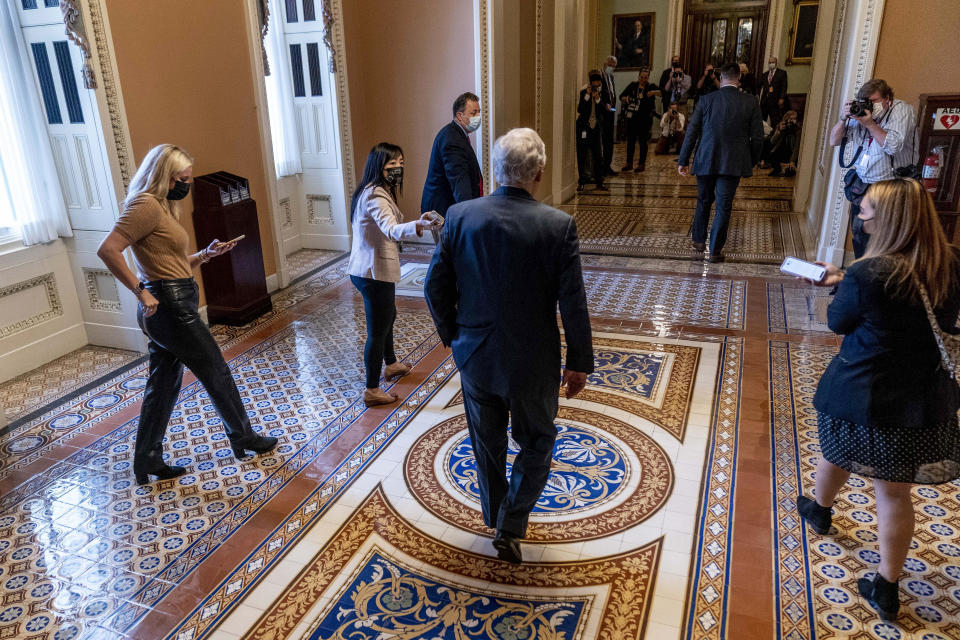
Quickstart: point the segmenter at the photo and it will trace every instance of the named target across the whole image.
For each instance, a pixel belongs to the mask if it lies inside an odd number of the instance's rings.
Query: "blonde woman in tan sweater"
[[[193,160],[183,149],[165,143],[150,150],[133,177],[117,223],[98,249],[98,255],[121,284],[131,290],[139,301],[138,323],[148,339],[149,375],[142,404],[134,454],[134,473],[138,484],[146,483],[150,474],[166,480],[186,473],[185,467],[168,465],[163,460],[162,440],[181,387],[183,365],[187,366],[202,383],[223,421],[234,455],[242,457],[247,449],[262,454],[277,445],[277,438],[260,436],[254,432],[229,369],[218,346],[198,313],[198,289],[193,276],[193,268],[233,249],[234,244],[214,240],[207,248],[188,254],[188,235],[179,222],[178,204],[189,192],[192,182]],[[130,270],[122,254],[127,247],[132,248],[137,274]]]

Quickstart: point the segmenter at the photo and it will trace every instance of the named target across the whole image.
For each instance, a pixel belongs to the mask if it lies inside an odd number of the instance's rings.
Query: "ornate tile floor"
[[[303,276],[314,272],[338,257],[344,255],[343,252],[338,251],[314,249],[301,249],[285,257],[286,258],[292,282]]]

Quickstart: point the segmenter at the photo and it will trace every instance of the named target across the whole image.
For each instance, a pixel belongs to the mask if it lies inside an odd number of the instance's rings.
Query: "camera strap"
[[[852,159],[848,164],[844,164],[843,160],[846,154],[846,146],[848,142],[848,136],[844,135],[840,145],[838,161],[840,168],[847,169],[854,166],[859,158],[863,150],[863,144],[861,143],[858,147]]]

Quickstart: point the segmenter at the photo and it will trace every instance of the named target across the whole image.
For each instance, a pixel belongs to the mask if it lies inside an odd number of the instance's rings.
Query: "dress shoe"
[[[636,171],[637,173],[646,171],[645,170],[645,164],[639,164],[636,169]]]
[[[694,241],[693,240],[692,245],[695,251],[700,252],[704,252],[706,248],[706,246],[705,242],[698,242]]]
[[[821,535],[827,535],[830,531],[832,520],[831,509],[820,505],[814,500],[802,495],[796,498],[797,510],[802,519],[815,531]]]
[[[789,169],[784,170],[783,175],[785,177],[794,177],[796,174],[796,170],[791,168],[787,168]]]
[[[411,369],[409,365],[398,361],[385,367],[384,374],[385,380],[393,382],[405,376],[410,373]]]
[[[596,191],[609,191],[609,187],[608,187],[604,184],[597,184],[595,188]]]
[[[858,591],[879,613],[882,619],[888,621],[896,620],[900,606],[899,597],[899,582],[887,582],[877,571],[872,579],[864,577],[858,580]]]
[[[174,478],[182,475],[186,472],[186,468],[181,466],[164,465],[149,471],[143,472],[138,471],[134,474],[138,485],[147,484],[149,480],[148,476],[153,475],[157,476],[158,480],[164,480]]]
[[[626,165],[619,171],[622,173],[628,173],[633,171],[633,167],[630,165]]]
[[[610,167],[607,167],[605,171],[606,171],[606,175],[611,176],[619,175],[618,174],[618,172]]]
[[[584,189],[584,185],[579,183],[576,189],[577,192],[582,192]]]
[[[277,445],[278,441],[277,437],[265,437],[255,434],[250,437],[241,439],[231,443],[231,447],[236,458],[244,458],[247,449],[259,454],[265,453],[271,450]]]
[[[782,175],[783,175],[782,170],[778,167],[771,171],[768,175],[768,176],[773,177],[778,177]]]
[[[522,564],[522,555],[519,542],[517,538],[499,530],[492,543],[497,552],[499,559],[505,561],[515,564]]]
[[[364,404],[368,407],[390,404],[399,401],[399,396],[395,394],[389,393],[378,388],[376,389],[367,389],[364,391],[363,400]]]
[[[711,263],[721,263],[725,261],[725,257],[721,254],[711,254],[707,257],[707,261]]]

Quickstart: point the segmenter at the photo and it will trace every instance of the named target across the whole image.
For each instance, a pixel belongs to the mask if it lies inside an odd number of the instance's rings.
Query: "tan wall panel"
[[[256,199],[266,275],[276,272],[275,250],[267,190],[266,171],[260,141],[256,99],[245,16],[236,0],[164,0],[160,2],[132,2],[128,0],[106,0],[135,159],[138,163],[150,148],[160,143],[175,143],[187,149],[195,158],[194,175],[223,170],[249,178],[252,197]],[[181,221],[193,241],[192,200],[184,200]]]
[[[357,178],[361,175],[370,149],[378,142],[385,141],[402,146],[405,156],[405,182],[400,208],[409,218],[418,212],[432,144],[438,131],[452,119],[451,107],[456,97],[466,91],[479,93],[475,84],[473,0],[420,0],[400,3],[393,0],[349,0],[342,3]]]
[[[874,77],[885,79],[893,88],[896,97],[916,106],[921,93],[960,93],[960,65],[956,64],[957,38],[960,31],[960,4],[955,0],[886,0],[875,66]]]

